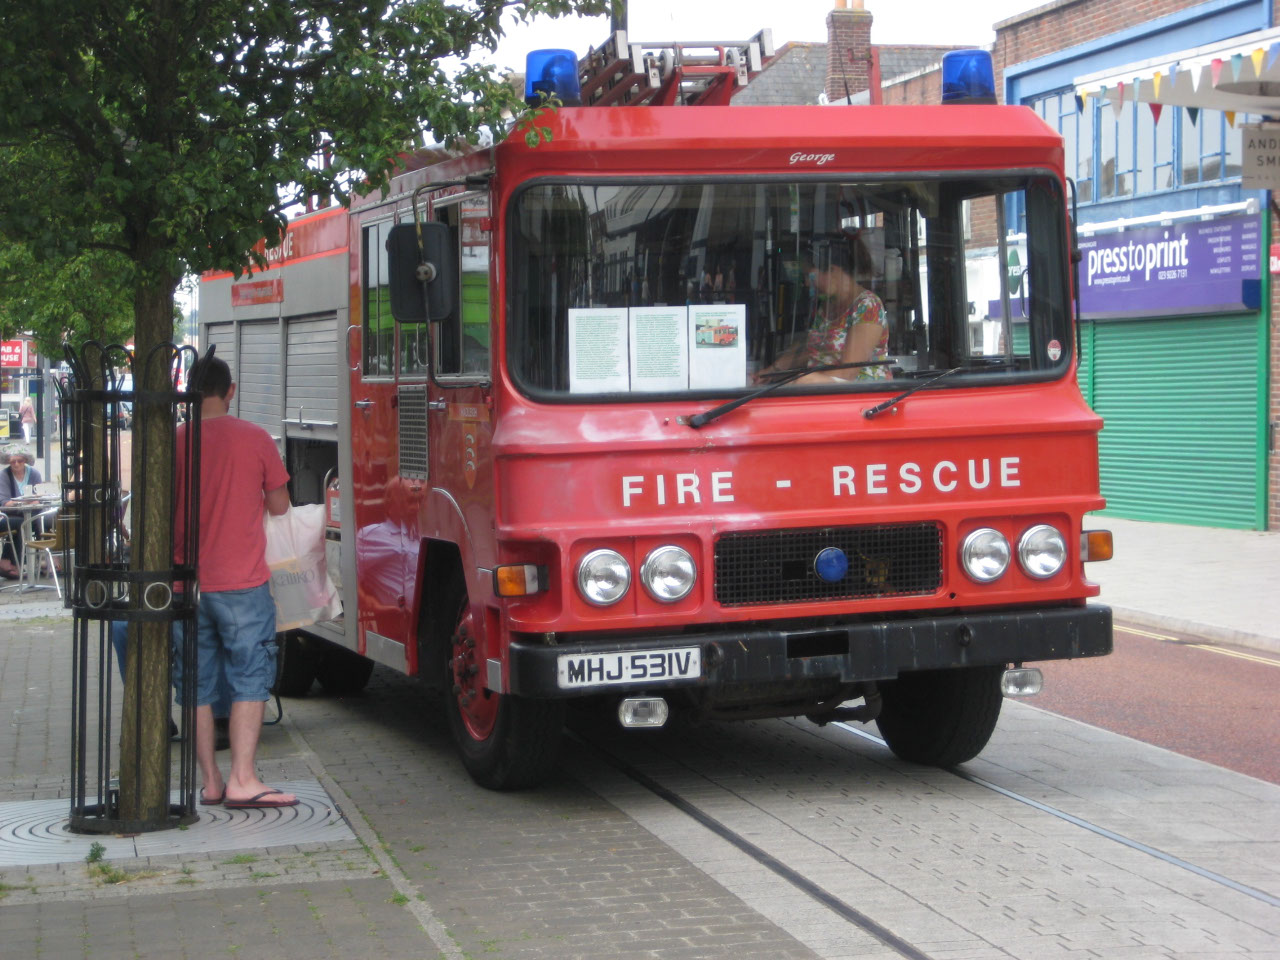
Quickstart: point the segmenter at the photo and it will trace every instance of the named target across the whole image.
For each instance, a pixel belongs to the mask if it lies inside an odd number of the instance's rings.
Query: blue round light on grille
[[[841,549],[834,547],[828,547],[820,551],[814,562],[814,569],[817,576],[822,580],[829,583],[834,583],[844,578],[849,569],[849,559]]]

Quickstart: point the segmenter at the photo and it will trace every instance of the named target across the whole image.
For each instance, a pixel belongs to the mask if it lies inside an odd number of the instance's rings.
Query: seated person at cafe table
[[[0,511],[32,495],[34,486],[42,482],[41,474],[32,464],[32,458],[25,448],[15,443],[0,451],[0,460],[6,464],[0,472]],[[7,579],[17,579],[19,575],[19,534],[24,518],[21,512],[0,512],[0,577]]]

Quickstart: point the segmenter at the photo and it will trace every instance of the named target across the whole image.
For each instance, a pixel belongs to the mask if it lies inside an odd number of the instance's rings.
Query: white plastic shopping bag
[[[340,596],[327,572],[324,541],[325,520],[323,504],[292,506],[284,515],[265,514],[266,559],[271,575],[271,591],[276,607],[276,631],[283,631],[339,617],[343,613]]]

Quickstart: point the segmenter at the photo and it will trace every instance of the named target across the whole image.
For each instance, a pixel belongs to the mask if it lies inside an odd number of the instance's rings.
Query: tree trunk
[[[172,390],[168,351],[152,352],[159,345],[173,340],[173,297],[178,278],[169,277],[150,282],[140,281],[135,298],[135,340],[132,466],[132,570],[158,572],[144,583],[133,585],[135,609],[162,605],[172,585],[173,533],[174,413],[169,403],[146,400],[143,392],[165,393]],[[168,741],[171,695],[169,664],[170,627],[167,621],[139,622],[130,633],[123,707],[120,784],[120,818],[159,823],[168,817],[170,802],[170,754]]]

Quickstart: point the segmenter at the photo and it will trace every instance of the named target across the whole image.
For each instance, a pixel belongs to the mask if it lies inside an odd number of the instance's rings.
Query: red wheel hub
[[[452,653],[450,665],[458,713],[469,735],[477,741],[486,740],[493,731],[498,712],[499,696],[485,689],[481,676],[481,666],[475,642],[474,618],[469,605],[461,613],[452,640]]]

